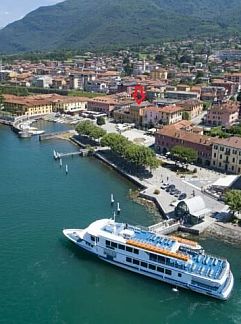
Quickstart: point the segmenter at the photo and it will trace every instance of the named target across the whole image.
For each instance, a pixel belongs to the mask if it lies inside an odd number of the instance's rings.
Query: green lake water
[[[62,236],[62,228],[82,228],[98,218],[111,217],[110,194],[114,193],[116,200],[120,202],[122,210],[119,220],[135,224],[148,225],[158,222],[158,217],[150,213],[143,207],[128,199],[128,190],[134,186],[94,158],[81,158],[77,157],[64,159],[62,169],[52,156],[53,149],[62,152],[74,151],[76,147],[65,141],[54,140],[39,142],[37,136],[30,139],[19,139],[7,126],[0,126],[0,323],[65,323],[69,324],[86,323],[180,323],[225,323],[241,323],[241,254],[239,246],[234,246],[211,239],[202,240],[201,243],[209,253],[227,257],[231,264],[235,279],[235,286],[230,300],[224,302],[184,290],[175,293],[169,285],[128,272],[103,262],[83,252]],[[42,122],[40,126],[52,131],[61,129],[66,126]],[[69,173],[65,174],[64,164],[68,163]]]

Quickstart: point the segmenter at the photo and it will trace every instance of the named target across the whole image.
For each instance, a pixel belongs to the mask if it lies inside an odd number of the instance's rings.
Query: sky
[[[0,0],[0,28],[1,28],[14,21],[18,20],[22,18],[28,13],[33,10],[36,9],[41,6],[44,6],[56,4],[57,2],[61,2],[64,0]]]

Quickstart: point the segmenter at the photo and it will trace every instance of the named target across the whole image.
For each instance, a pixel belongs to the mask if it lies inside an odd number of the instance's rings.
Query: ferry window
[[[139,265],[139,261],[135,259],[133,259],[133,264]]]
[[[154,265],[150,264],[149,265],[149,269],[154,270],[156,270],[156,267]]]
[[[149,259],[152,261],[155,261],[156,263],[157,259],[157,255],[150,253]]]
[[[141,262],[141,266],[147,268],[147,263],[145,262]]]
[[[117,248],[117,243],[111,242],[111,246],[114,248]]]
[[[124,250],[125,250],[125,246],[120,244],[118,246],[119,249]]]
[[[160,263],[166,264],[165,263],[166,258],[162,256],[158,256],[157,261]]]
[[[91,241],[95,241],[95,237],[91,235]]]
[[[126,262],[128,262],[132,263],[132,259],[128,257],[126,257]]]
[[[172,271],[168,269],[166,269],[165,272],[167,275],[171,275],[172,273]]]
[[[126,249],[127,252],[133,252],[133,249],[127,246]]]
[[[135,249],[133,249],[133,250],[135,254],[139,254],[139,250]]]
[[[158,267],[157,266],[157,271],[160,272],[164,273],[164,268]]]
[[[180,273],[178,273],[178,277],[182,277],[182,274]]]
[[[106,240],[106,246],[110,246],[110,241]]]

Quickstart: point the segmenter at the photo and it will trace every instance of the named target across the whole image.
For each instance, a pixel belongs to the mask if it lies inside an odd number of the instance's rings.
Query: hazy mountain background
[[[183,0],[67,0],[52,6],[42,7],[30,13],[20,20],[9,25],[0,31],[0,52],[13,52],[39,50],[50,50],[64,48],[80,48],[91,49],[112,46],[157,42],[165,38],[192,37],[196,35],[204,35],[208,36],[224,34],[235,34],[241,32],[241,0],[235,0]]]

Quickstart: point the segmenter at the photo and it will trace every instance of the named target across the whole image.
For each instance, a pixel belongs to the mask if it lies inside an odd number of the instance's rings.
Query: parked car
[[[175,185],[169,185],[166,189],[167,192],[173,191],[175,189]]]
[[[164,183],[161,185],[161,189],[165,189],[170,185],[168,183]]]
[[[187,198],[187,194],[186,193],[182,193],[182,195],[181,193],[178,199],[180,200],[183,200]]]
[[[182,193],[181,192],[180,190],[176,190],[174,196],[176,197],[180,197],[178,196]]]

